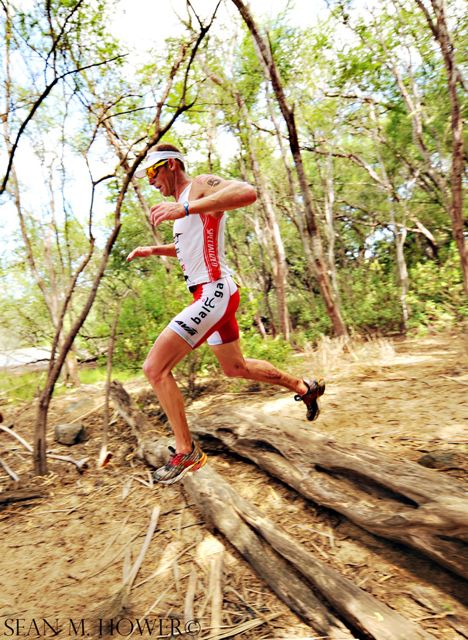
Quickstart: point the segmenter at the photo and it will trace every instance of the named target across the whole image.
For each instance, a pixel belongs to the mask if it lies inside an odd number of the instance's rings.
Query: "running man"
[[[168,245],[137,247],[128,255],[127,260],[157,255],[178,258],[189,290],[193,294],[194,302],[174,317],[156,340],[143,365],[143,370],[166,414],[175,436],[175,445],[168,463],[154,472],[154,479],[164,484],[171,484],[179,480],[188,472],[200,469],[206,462],[207,456],[192,439],[186,417],[183,398],[172,374],[172,368],[191,351],[206,341],[214,353],[226,375],[279,385],[295,392],[295,400],[305,402],[308,420],[317,419],[319,412],[317,398],[323,394],[325,387],[323,382],[302,380],[277,369],[267,361],[245,358],[241,351],[236,313],[239,303],[239,292],[225,261],[224,250],[224,229],[226,218],[224,212],[250,205],[256,200],[255,188],[244,182],[224,179],[214,175],[202,175],[192,178],[186,173],[184,156],[174,145],[158,144],[149,151],[142,166],[134,175],[138,178],[146,178],[165,197],[173,197],[176,202],[164,202],[152,207],[150,213],[150,224],[157,226],[166,221],[174,220],[173,231],[174,243]]]

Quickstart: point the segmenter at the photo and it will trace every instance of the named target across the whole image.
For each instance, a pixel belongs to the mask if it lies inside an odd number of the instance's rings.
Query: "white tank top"
[[[188,287],[214,281],[232,274],[225,261],[224,248],[224,241],[225,213],[221,217],[217,218],[208,214],[191,214],[180,219],[175,220],[173,228],[174,241],[177,257],[182,268]],[[192,182],[190,183],[179,196],[178,201],[182,203],[188,200]]]

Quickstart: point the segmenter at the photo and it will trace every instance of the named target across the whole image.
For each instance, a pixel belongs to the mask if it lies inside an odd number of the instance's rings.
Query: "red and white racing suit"
[[[240,336],[235,313],[239,305],[239,292],[225,261],[224,250],[224,236],[225,214],[218,218],[207,214],[191,214],[175,221],[173,230],[176,253],[189,289],[194,297],[194,302],[175,317],[168,326],[194,348],[206,341],[211,345],[219,345],[234,341]],[[190,183],[179,197],[178,202],[183,202],[189,199]]]

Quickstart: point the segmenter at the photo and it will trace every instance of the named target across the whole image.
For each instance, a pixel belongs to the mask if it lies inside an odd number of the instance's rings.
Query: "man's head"
[[[136,178],[142,178],[147,177],[151,185],[160,190],[163,196],[175,195],[175,185],[178,180],[178,176],[185,173],[185,161],[184,157],[178,148],[173,145],[163,143],[150,148],[142,165],[135,173]]]

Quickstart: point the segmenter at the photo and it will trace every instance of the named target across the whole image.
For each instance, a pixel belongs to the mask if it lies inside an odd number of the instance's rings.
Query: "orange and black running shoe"
[[[317,399],[324,394],[325,388],[325,381],[321,379],[319,380],[314,380],[311,382],[304,380],[304,382],[308,388],[307,392],[303,395],[296,394],[293,398],[297,401],[302,401],[305,403],[307,410],[306,416],[308,421],[313,421],[317,419],[320,413]]]
[[[171,454],[169,461],[163,466],[153,472],[153,479],[158,482],[168,485],[176,482],[180,480],[189,472],[195,472],[205,465],[207,458],[206,454],[202,451],[198,444],[194,443],[191,452],[186,454],[178,453],[171,447],[169,447]]]

